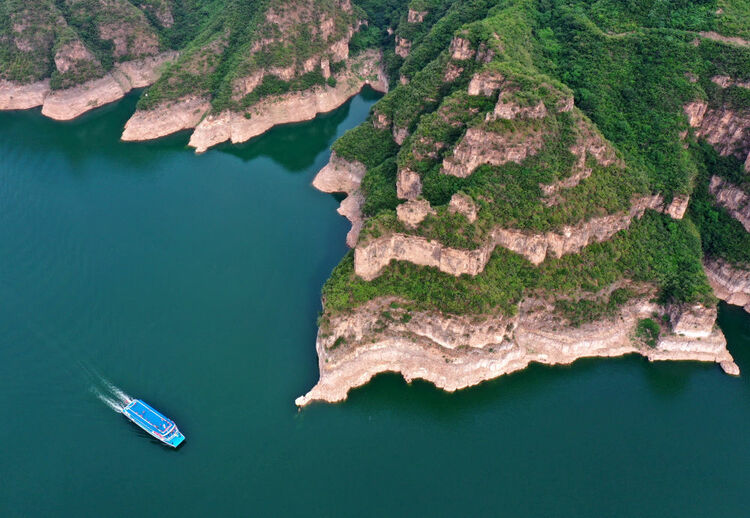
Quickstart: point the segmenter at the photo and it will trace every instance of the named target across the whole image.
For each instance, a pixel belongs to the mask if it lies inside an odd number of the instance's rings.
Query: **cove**
[[[722,305],[719,321],[743,375],[738,380],[722,374],[714,364],[650,363],[638,358],[582,360],[569,367],[536,367],[454,394],[446,394],[425,383],[406,384],[393,374],[380,376],[339,405],[314,405],[298,413],[293,401],[318,379],[314,346],[321,285],[344,253],[348,223],[336,213],[337,200],[310,187],[314,173],[326,163],[334,139],[363,120],[377,97],[366,91],[336,111],[306,123],[281,127],[242,146],[221,146],[198,157],[186,147],[187,133],[150,143],[122,143],[117,139],[138,98],[131,96],[67,124],[49,121],[36,112],[0,113],[0,399],[2,454],[0,458],[0,516],[129,516],[152,511],[161,517],[210,516],[710,516],[743,515],[750,501],[747,490],[750,461],[750,318],[740,309]],[[131,394],[146,399],[175,420],[189,438],[184,447],[174,452],[154,443],[103,404],[90,389],[99,374]]]

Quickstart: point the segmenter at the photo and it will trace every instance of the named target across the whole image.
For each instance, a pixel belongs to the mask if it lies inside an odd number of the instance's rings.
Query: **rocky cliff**
[[[654,195],[633,200],[630,211],[591,219],[573,226],[565,226],[558,231],[536,234],[513,229],[495,228],[490,233],[490,238],[484,246],[473,250],[465,250],[448,247],[437,241],[418,236],[396,233],[372,239],[356,247],[354,257],[355,273],[366,280],[373,280],[392,261],[407,261],[417,265],[433,267],[455,276],[466,274],[476,275],[482,272],[496,246],[501,246],[521,255],[535,265],[542,263],[548,255],[556,257],[578,252],[591,243],[608,240],[616,233],[628,227],[634,218],[640,218],[647,209],[662,211],[682,217],[684,207],[679,210],[670,205],[665,208],[662,196]],[[681,200],[675,200],[682,206]]]
[[[655,344],[651,347],[638,338],[637,323],[656,314],[667,315],[667,309],[642,298],[627,304],[616,317],[575,328],[562,321],[542,301],[530,300],[522,303],[517,316],[456,317],[426,312],[411,313],[392,299],[376,299],[352,312],[336,316],[319,330],[316,346],[319,358],[320,380],[309,392],[295,401],[299,407],[315,401],[337,402],[345,399],[350,389],[363,385],[380,372],[398,372],[408,381],[423,379],[446,391],[462,389],[527,367],[529,363],[568,364],[582,357],[612,357],[638,353],[651,361],[672,360],[718,362],[726,373],[736,375],[740,372],[727,349],[723,334],[714,325],[716,310],[688,306],[672,308],[669,313],[677,323],[674,329],[664,325]]]
[[[54,90],[50,88],[50,81],[46,79],[35,83],[23,84],[7,81],[0,81],[0,110],[26,109],[42,106],[42,114],[56,120],[70,120],[100,106],[119,100],[134,88],[142,88],[154,83],[166,66],[177,58],[178,54],[174,50],[157,55],[116,64],[113,70],[101,77],[70,88]]]
[[[710,179],[709,190],[714,196],[718,204],[727,209],[730,214],[741,223],[746,230],[750,233],[750,196],[743,190],[739,187],[732,184],[726,180],[714,175]]]
[[[316,87],[300,92],[291,93],[280,96],[272,96],[257,103],[248,111],[241,113],[228,110],[218,114],[208,116],[199,123],[190,139],[189,145],[200,153],[217,144],[228,140],[234,143],[244,142],[263,133],[275,125],[311,120],[318,114],[331,111],[340,106],[357,93],[366,85],[382,92],[387,91],[388,85],[381,64],[380,54],[374,52],[368,52],[350,61],[344,71],[335,76],[335,86],[328,85]]]
[[[363,220],[361,210],[364,198],[360,191],[360,184],[366,172],[365,166],[361,162],[343,160],[333,152],[327,165],[317,173],[313,181],[313,186],[320,191],[330,193],[346,193],[347,197],[341,202],[338,212],[349,220],[352,226],[346,237],[347,245],[352,248],[356,245],[362,226]]]
[[[720,259],[705,259],[704,264],[705,272],[716,296],[727,303],[744,307],[745,311],[750,312],[750,268],[746,267],[742,268]]]

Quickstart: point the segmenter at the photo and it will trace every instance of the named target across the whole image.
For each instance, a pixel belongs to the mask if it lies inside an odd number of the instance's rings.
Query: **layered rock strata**
[[[716,297],[730,304],[734,305],[743,306],[746,311],[750,313],[750,266],[744,269],[734,266],[723,260],[719,259],[706,259],[703,264],[706,275]]]
[[[356,245],[363,222],[361,208],[364,202],[364,197],[360,191],[360,184],[366,173],[365,165],[357,161],[348,161],[340,157],[333,151],[327,165],[318,172],[313,181],[313,186],[320,191],[330,193],[346,193],[347,197],[341,202],[338,212],[349,220],[352,226],[346,237],[347,245],[352,248]]]
[[[722,178],[718,176],[712,176],[709,185],[709,190],[714,196],[718,204],[726,209],[730,214],[742,224],[746,231],[750,232],[750,196],[745,191]]]
[[[685,105],[684,110],[688,118],[689,125],[694,129],[696,137],[704,138],[723,156],[733,155],[742,161],[746,160],[750,151],[750,111],[745,110],[740,112],[726,108],[710,108],[705,101],[695,101]]]
[[[126,123],[121,139],[125,141],[141,141],[154,139],[166,136],[176,132],[195,128],[211,107],[208,97],[189,96],[182,99],[164,104],[150,110],[137,110]]]
[[[112,71],[99,78],[68,89],[51,90],[49,80],[25,85],[4,81],[0,82],[0,110],[26,109],[42,106],[42,114],[56,120],[71,120],[94,108],[119,100],[134,88],[142,88],[155,82],[166,65],[177,58],[177,52],[167,52],[159,55],[116,64]]]
[[[661,195],[653,195],[634,200],[629,211],[596,218],[571,226],[565,226],[558,231],[536,234],[513,229],[496,228],[492,230],[485,245],[473,250],[457,249],[446,246],[437,241],[418,236],[395,233],[372,239],[356,248],[354,256],[354,268],[357,275],[368,281],[378,277],[384,268],[393,260],[407,261],[417,265],[435,267],[444,272],[456,276],[464,274],[477,275],[483,271],[495,247],[502,246],[523,256],[535,265],[541,264],[549,254],[558,257],[566,254],[578,252],[590,243],[606,241],[621,230],[628,228],[633,218],[640,218],[647,209],[667,212]]]
[[[740,372],[726,348],[726,341],[720,330],[714,326],[715,310],[688,307],[691,317],[681,317],[679,308],[670,308],[678,320],[689,319],[689,334],[680,334],[679,330],[663,329],[655,347],[646,346],[636,337],[638,320],[665,313],[665,309],[645,298],[627,303],[616,318],[583,325],[577,328],[568,325],[537,300],[521,303],[518,316],[489,316],[485,318],[452,316],[431,312],[410,312],[410,319],[403,318],[406,310],[393,307],[394,298],[379,298],[349,312],[333,316],[319,331],[316,346],[319,358],[320,380],[310,391],[296,400],[298,407],[316,401],[338,402],[346,399],[349,390],[367,383],[376,373],[399,372],[406,380],[423,379],[450,393],[525,368],[533,362],[551,365],[568,364],[583,357],[614,357],[633,353],[642,355],[651,361],[670,360],[689,360],[719,363],[725,372],[736,375]],[[385,327],[382,321],[386,313],[391,319]]]
[[[265,132],[275,125],[306,121],[312,119],[319,114],[335,110],[367,85],[381,92],[387,91],[387,83],[378,54],[370,52],[351,63],[348,69],[336,77],[336,85],[316,87],[312,89],[263,99],[253,107],[250,112],[242,113],[227,111],[206,117],[197,126],[189,142],[189,146],[193,147],[200,153],[215,145],[228,140],[234,143],[244,142]]]

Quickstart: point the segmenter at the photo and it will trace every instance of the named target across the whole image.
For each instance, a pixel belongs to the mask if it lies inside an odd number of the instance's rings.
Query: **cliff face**
[[[535,265],[542,263],[548,255],[556,257],[578,252],[590,243],[608,240],[616,233],[628,227],[634,218],[640,218],[647,209],[671,212],[681,216],[685,213],[665,206],[662,198],[658,195],[635,199],[628,212],[596,218],[571,226],[565,226],[558,231],[535,234],[513,229],[495,228],[491,233],[487,244],[480,248],[472,250],[464,250],[448,247],[437,241],[418,236],[399,234],[392,234],[370,240],[355,249],[354,266],[356,274],[366,280],[373,280],[393,260],[406,261],[423,266],[435,267],[444,272],[456,276],[464,274],[476,275],[482,272],[496,246],[504,247],[523,256]]]
[[[686,105],[684,109],[690,126],[695,129],[696,137],[704,138],[715,147],[722,156],[733,155],[745,162],[750,152],[750,111],[739,111],[729,108],[710,108],[706,102],[696,101]]]
[[[747,231],[750,232],[750,196],[740,188],[717,176],[712,176],[709,186],[709,190],[715,197],[717,203],[728,210],[731,215],[740,222]]]
[[[310,120],[319,114],[334,110],[360,91],[366,84],[383,93],[388,89],[378,53],[371,52],[360,56],[349,63],[347,69],[335,77],[336,81],[335,86],[323,86],[295,93],[272,97],[262,100],[249,111],[242,113],[227,111],[207,117],[198,124],[188,144],[200,153],[217,144],[229,140],[233,143],[244,142],[263,133],[275,125]]]
[[[715,295],[720,299],[726,301],[727,303],[744,307],[745,311],[750,312],[750,269],[734,266],[721,259],[706,259],[704,262],[704,269]]]
[[[728,373],[738,375],[739,370],[726,348],[726,342],[720,330],[714,327],[715,311],[699,307],[671,308],[670,313],[678,323],[676,329],[662,328],[661,335],[653,347],[640,342],[636,330],[639,320],[666,313],[665,309],[644,299],[628,303],[615,318],[575,328],[568,326],[540,301],[530,300],[522,304],[516,317],[454,317],[424,312],[410,313],[411,319],[404,323],[407,310],[394,308],[394,299],[376,299],[352,312],[336,316],[319,331],[316,347],[319,358],[320,380],[308,393],[295,401],[299,407],[315,401],[337,402],[345,399],[350,389],[363,385],[379,372],[398,372],[407,380],[424,379],[447,391],[454,391],[525,368],[529,363],[568,364],[582,357],[611,357],[634,353],[642,355],[651,361],[668,360],[687,360],[717,362]],[[386,312],[391,318],[385,327],[383,320]]]
[[[354,247],[357,243],[363,222],[361,210],[364,198],[359,189],[362,179],[367,171],[363,163],[347,161],[339,157],[333,152],[327,165],[317,173],[313,181],[313,186],[320,191],[330,193],[346,193],[347,197],[341,202],[338,212],[349,220],[352,226],[346,237],[348,247]]]
[[[103,105],[120,99],[134,88],[141,88],[155,82],[163,69],[177,58],[177,52],[166,52],[156,56],[152,56],[132,61],[118,63],[113,70],[102,77],[66,89],[52,90],[48,79],[25,85],[7,81],[0,81],[0,109],[7,110],[33,108],[42,105],[42,114],[56,120],[69,120],[77,117],[88,111]]]

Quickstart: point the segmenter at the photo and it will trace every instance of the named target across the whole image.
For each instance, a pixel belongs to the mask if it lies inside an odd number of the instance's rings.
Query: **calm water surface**
[[[314,344],[320,287],[345,250],[346,221],[336,214],[337,200],[310,187],[313,174],[326,162],[332,140],[364,119],[375,97],[366,93],[335,112],[308,123],[280,128],[246,145],[216,149],[198,157],[186,148],[186,134],[147,144],[121,144],[118,136],[136,101],[131,97],[65,125],[31,112],[0,115],[0,516],[184,517],[189,516],[558,516],[595,517],[748,516],[750,496],[750,318],[737,308],[722,307],[720,322],[744,376],[735,380],[714,366],[690,363],[652,365],[638,358],[581,361],[568,368],[533,368],[451,396],[420,382],[408,386],[395,375],[380,376],[339,405],[315,405],[299,413],[292,402],[318,378]],[[156,444],[99,400],[91,386],[101,387],[100,376],[173,416],[189,440],[174,452]]]

